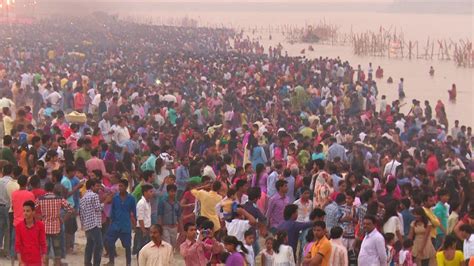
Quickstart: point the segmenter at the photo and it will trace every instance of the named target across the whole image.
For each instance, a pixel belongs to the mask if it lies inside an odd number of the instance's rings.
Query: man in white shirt
[[[206,162],[206,166],[204,167],[202,172],[202,176],[206,176],[210,177],[212,181],[215,181],[217,177],[211,165],[213,164],[212,158],[208,158]]]
[[[112,128],[113,132],[113,140],[119,145],[121,145],[127,141],[130,140],[130,134],[128,129],[126,126],[127,121],[123,118],[120,118],[118,121],[118,125],[114,125]]]
[[[60,101],[62,98],[61,94],[57,91],[55,90],[49,94],[46,98],[45,100],[51,104],[54,110],[59,110],[59,105]]]
[[[155,224],[151,226],[150,231],[151,241],[142,248],[139,253],[138,260],[138,265],[143,266],[165,266],[174,265],[173,259],[174,257],[173,249],[169,243],[162,241],[163,228],[159,224]]]
[[[396,156],[397,156],[396,152],[394,152],[389,155],[389,161],[385,166],[384,171],[383,173],[385,177],[389,175],[395,176],[397,167],[402,164],[396,160]]]
[[[165,123],[166,122],[164,118],[160,113],[159,111],[160,111],[159,109],[155,109],[154,112],[155,113],[154,116],[154,120],[157,122],[159,126],[163,126]]]
[[[137,215],[137,222],[135,232],[134,245],[133,250],[133,254],[138,254],[138,252],[149,240],[149,232],[151,225],[151,207],[150,200],[154,195],[153,186],[149,184],[142,184],[142,197],[138,202],[136,207]]]
[[[460,235],[464,240],[463,245],[463,252],[465,260],[469,260],[473,255],[474,257],[474,236],[472,233],[472,226],[469,224],[464,224],[459,227]]]
[[[105,142],[110,143],[112,136],[110,133],[111,131],[111,124],[109,119],[109,115],[106,113],[103,114],[103,118],[98,124],[98,126],[105,141]]]
[[[310,214],[313,209],[313,203],[311,199],[310,198],[310,189],[308,188],[302,188],[302,193],[300,198],[293,203],[298,206],[298,216],[296,221],[299,222],[310,222],[310,217],[309,219]]]
[[[387,266],[387,255],[385,247],[385,240],[382,234],[375,228],[376,220],[375,216],[366,215],[363,220],[363,226],[366,233],[361,245],[360,252],[358,258],[358,265],[371,266]]]
[[[348,258],[348,254],[347,250],[342,241],[342,238],[343,230],[341,227],[337,226],[333,227],[330,231],[330,235],[331,239],[330,238],[331,248],[331,254],[329,262],[329,265],[349,265]]]

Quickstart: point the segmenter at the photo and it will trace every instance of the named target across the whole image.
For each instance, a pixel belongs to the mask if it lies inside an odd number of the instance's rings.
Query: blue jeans
[[[107,243],[109,247],[109,261],[113,264],[115,260],[115,256],[110,251],[115,249],[115,243],[119,238],[121,241],[122,245],[125,249],[126,253],[126,263],[127,265],[131,265],[131,232],[122,232],[114,230],[110,227],[106,234],[107,242]]]
[[[85,249],[84,260],[84,265],[90,266],[92,265],[96,266],[100,266],[102,254],[103,246],[103,244],[101,228],[95,227],[85,232],[87,241]],[[93,264],[91,264],[91,260],[93,256]]]
[[[4,248],[4,249],[7,253],[9,250],[9,246],[10,230],[8,212],[8,207],[4,206],[0,206],[0,248]]]
[[[58,232],[58,234],[48,234],[47,233],[46,238],[48,249],[48,255],[50,259],[61,258],[62,251],[61,250],[61,236]]]

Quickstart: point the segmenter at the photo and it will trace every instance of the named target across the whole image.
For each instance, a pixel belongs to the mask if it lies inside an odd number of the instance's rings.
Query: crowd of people
[[[474,265],[474,240],[472,233],[474,222],[474,169],[472,128],[456,122],[449,129],[443,104],[440,100],[433,111],[429,101],[412,100],[413,106],[407,114],[399,111],[404,99],[391,101],[379,93],[371,64],[366,77],[362,66],[354,67],[339,58],[305,58],[282,55],[281,46],[266,50],[258,43],[228,29],[184,28],[136,24],[100,14],[78,19],[49,19],[29,25],[0,26],[0,67],[0,136],[3,140],[0,156],[0,246],[3,256],[26,265],[60,265],[69,254],[77,252],[76,233],[85,231],[84,265],[101,265],[102,257],[108,257],[108,265],[113,265],[117,256],[116,243],[120,238],[127,266],[131,264],[135,255],[140,266],[174,265],[179,253],[186,265],[363,265]],[[409,99],[409,91],[404,91],[401,77],[398,90]]]

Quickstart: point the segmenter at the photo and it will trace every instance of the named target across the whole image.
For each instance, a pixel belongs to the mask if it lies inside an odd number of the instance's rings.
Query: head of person
[[[313,222],[319,221],[323,221],[325,220],[325,216],[326,214],[324,210],[320,208],[316,208],[312,210],[309,217],[311,221],[315,221]]]
[[[270,236],[268,236],[267,238],[266,236],[265,243],[265,247],[267,251],[272,249],[274,240],[274,238]]]
[[[187,156],[183,156],[183,158],[181,160],[181,165],[185,166],[186,167],[190,166],[189,165],[189,158]]]
[[[310,196],[310,189],[307,187],[303,187],[301,191],[301,199],[305,201],[309,200]]]
[[[279,231],[278,231],[275,236],[275,240],[273,242],[273,250],[275,253],[279,253],[279,249],[281,245],[289,243],[288,242],[288,235],[286,231],[281,231],[283,230]]]
[[[410,250],[413,246],[413,240],[409,239],[405,239],[407,240],[404,240],[402,246],[403,244],[403,249],[406,250]]]
[[[348,206],[352,206],[354,202],[356,195],[356,193],[350,189],[348,190],[346,190],[345,193],[346,199],[346,203]]]
[[[235,188],[238,193],[245,193],[247,186],[248,181],[247,183],[247,181],[243,179],[239,179],[236,183]]]
[[[335,201],[338,205],[342,205],[346,203],[346,195],[344,193],[340,193],[336,196],[336,200]]]
[[[146,183],[150,183],[150,179],[152,178],[154,172],[150,170],[147,170],[143,172],[142,175],[142,180]]]
[[[245,247],[242,242],[238,240],[235,236],[225,236],[223,240],[225,249],[230,253],[233,253],[237,251],[240,246],[240,250],[245,253],[248,253],[247,249]]]
[[[252,187],[248,189],[248,191],[247,196],[248,194],[248,199],[250,202],[254,202],[254,203],[258,201],[261,197],[261,191],[259,187]]]
[[[213,238],[214,228],[214,224],[213,222],[209,220],[204,220],[201,225],[201,229],[203,233],[203,237],[206,238]]]
[[[91,183],[91,188],[89,189],[95,193],[99,193],[99,192],[102,187],[101,181],[97,179],[92,179],[93,181],[92,185]],[[88,181],[91,180],[90,178]],[[87,182],[86,183],[87,185]]]
[[[244,236],[245,244],[249,245],[253,245],[253,244],[255,241],[255,233],[254,229],[251,228],[246,231],[245,230]]]
[[[421,199],[422,199],[422,203],[425,208],[430,208],[434,206],[436,202],[432,193],[428,192],[424,193],[423,192]]]
[[[465,240],[469,239],[472,233],[473,233],[473,229],[472,225],[468,224],[462,224],[459,228],[460,235],[463,240]]]
[[[362,193],[361,197],[361,201],[364,203],[368,203],[372,202],[375,198],[375,194],[373,190],[371,189],[369,189]]]
[[[27,187],[28,183],[28,177],[24,175],[20,175],[18,178],[18,185],[19,185],[21,189],[25,189]]]
[[[451,235],[447,235],[444,240],[444,241],[443,245],[442,250],[447,251],[452,250],[456,250],[456,243],[457,241],[455,237]]]
[[[285,205],[284,212],[284,219],[287,220],[291,220],[295,221],[297,219],[298,213],[298,206],[295,204],[290,204],[286,206]]]
[[[33,201],[29,200],[25,202],[24,201],[23,208],[23,212],[24,218],[25,220],[29,220],[33,218],[35,213],[35,204]]]
[[[150,237],[153,242],[159,244],[157,243],[161,243],[163,232],[163,228],[161,225],[157,224],[153,224],[150,228]]]
[[[391,233],[386,233],[382,236],[384,236],[385,242],[387,245],[391,245],[391,247],[394,243],[395,238],[395,234]]]
[[[368,233],[372,232],[375,228],[377,220],[375,216],[371,215],[366,215],[363,219],[363,225],[364,231]]]
[[[83,142],[83,147],[85,150],[90,151],[92,150],[92,142],[90,138],[86,138]]]
[[[285,180],[279,179],[275,184],[276,189],[279,194],[286,194],[288,191],[288,182]]]
[[[76,174],[76,167],[73,165],[70,165],[66,166],[66,176],[69,178],[73,178]]]
[[[192,223],[187,223],[184,225],[184,229],[186,236],[186,238],[190,240],[195,240],[197,235],[197,231],[196,224]]]
[[[337,239],[341,238],[343,233],[343,229],[339,226],[334,226],[336,227],[331,228],[330,233],[330,238],[333,239]]]
[[[426,227],[427,226],[429,221],[427,216],[423,208],[421,207],[417,207],[412,210],[412,214],[415,220],[415,221],[423,223]]]
[[[119,189],[119,193],[121,194],[125,194],[127,193],[128,183],[129,185],[128,180],[124,179],[120,179],[118,185]]]
[[[220,192],[223,186],[222,182],[218,181],[214,181],[212,185],[212,191],[216,192]]]
[[[323,221],[315,221],[312,228],[313,234],[317,240],[322,239],[326,234],[326,223]]]
[[[9,163],[5,165],[4,165],[2,169],[2,172],[3,176],[8,176],[12,175],[13,169],[13,165]]]
[[[9,146],[11,145],[13,140],[12,136],[8,135],[5,135],[3,138],[3,142],[4,146]]]
[[[169,186],[168,184],[166,188],[168,195],[168,197],[171,199],[175,199],[176,197],[177,190],[177,186],[174,184],[169,184]]]
[[[153,196],[154,195],[153,186],[149,184],[143,184],[142,187],[142,195],[146,200],[150,200]]]
[[[437,194],[439,201],[443,203],[443,204],[448,202],[449,198],[449,193],[447,189],[441,188],[443,189],[440,189],[437,193]]]

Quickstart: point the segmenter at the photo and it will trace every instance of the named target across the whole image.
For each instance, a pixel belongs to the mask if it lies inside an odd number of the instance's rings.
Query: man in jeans
[[[80,219],[85,232],[87,241],[85,249],[84,260],[84,265],[89,266],[100,266],[103,247],[102,234],[101,230],[102,224],[102,214],[103,206],[99,199],[98,193],[101,187],[100,183],[93,179],[91,179],[86,182],[86,192],[80,200]],[[93,255],[93,265],[91,261]]]
[[[174,250],[177,248],[177,235],[178,229],[181,225],[181,207],[179,203],[176,198],[177,186],[173,184],[169,184],[171,185],[167,185],[167,191],[168,195],[163,197],[159,202],[158,211],[158,221],[160,225],[163,225],[163,240],[171,244]]]
[[[71,213],[75,211],[70,204],[63,198],[54,194],[53,192],[55,184],[49,182],[45,184],[46,194],[38,199],[36,202],[36,207],[37,213],[41,213],[42,219],[45,225],[45,229],[46,237],[48,248],[48,254],[52,254],[54,258],[54,265],[61,265],[61,237],[60,233],[61,229],[61,209],[64,209],[66,212]],[[45,265],[48,265],[48,261],[45,261]],[[47,256],[44,260],[48,260]]]
[[[140,189],[142,194],[141,198],[138,202],[136,206],[137,216],[137,228],[135,229],[135,233],[133,250],[133,254],[138,254],[142,247],[146,245],[150,241],[149,234],[149,230],[151,226],[151,207],[150,200],[153,198],[154,194],[153,186],[149,184],[143,184]]]
[[[9,242],[10,236],[9,217],[10,199],[7,192],[7,183],[11,180],[10,176],[12,172],[12,165],[8,164],[2,168],[3,177],[0,178],[0,248],[2,248],[5,255],[9,255]]]
[[[115,242],[120,239],[123,247],[125,248],[126,256],[126,264],[127,266],[131,265],[131,236],[132,224],[136,224],[136,205],[134,197],[127,192],[128,182],[125,178],[119,181],[119,192],[113,196],[110,217],[111,223],[106,234],[106,240],[109,250],[109,259],[108,266],[114,265],[115,258],[113,250],[115,249]]]

